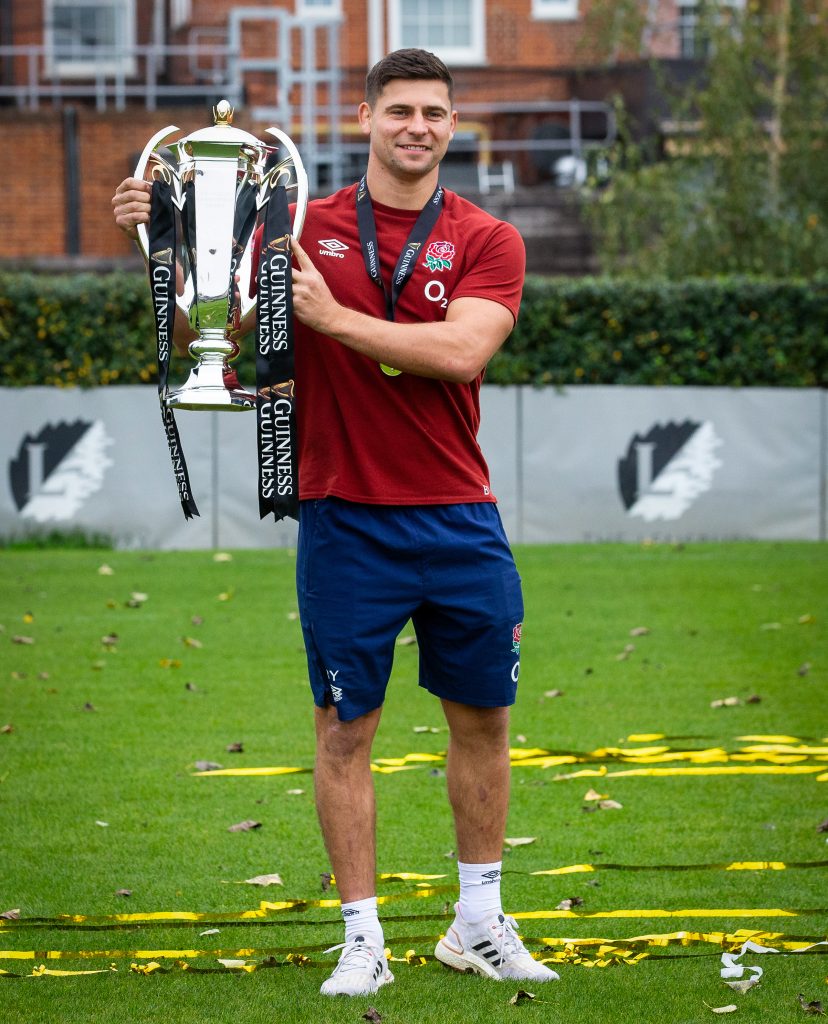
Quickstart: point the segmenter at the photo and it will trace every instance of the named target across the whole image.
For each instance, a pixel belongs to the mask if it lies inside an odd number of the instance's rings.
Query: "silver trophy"
[[[308,203],[308,179],[299,154],[292,140],[275,126],[265,130],[278,144],[270,145],[232,125],[233,107],[224,99],[213,109],[214,125],[195,132],[175,142],[168,141],[181,130],[170,125],[149,139],[136,166],[134,177],[149,180],[160,178],[170,184],[180,221],[179,243],[176,255],[177,285],[176,303],[199,336],[188,347],[196,362],[184,386],[167,390],[162,401],[172,409],[243,411],[256,408],[256,395],[240,386],[229,364],[239,354],[239,346],[231,337],[240,322],[256,306],[256,297],[249,288],[253,231],[248,229],[246,238],[238,239],[239,208],[242,201],[260,211],[276,187],[285,186],[290,202],[295,204],[292,232],[299,239]],[[139,246],[148,261],[149,243],[146,225],[138,225]]]

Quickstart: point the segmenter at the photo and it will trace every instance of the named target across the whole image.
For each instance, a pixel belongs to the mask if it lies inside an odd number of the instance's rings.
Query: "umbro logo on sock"
[[[359,915],[360,911],[355,909],[345,909],[341,911],[342,917],[350,917]]]
[[[485,880],[480,883],[483,885],[491,884],[499,880],[501,876],[501,870],[496,869],[483,873],[481,877]]]

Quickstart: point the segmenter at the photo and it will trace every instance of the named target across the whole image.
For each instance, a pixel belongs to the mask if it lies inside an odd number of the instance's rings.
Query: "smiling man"
[[[366,173],[361,182],[309,204],[301,244],[294,242],[293,302],[296,321],[296,386],[299,435],[300,514],[297,585],[316,720],[315,786],[318,815],[341,900],[345,934],[337,967],[320,989],[324,995],[371,993],[394,979],[387,964],[376,896],[375,805],[370,756],[390,677],[396,638],[410,618],[418,638],[421,686],[439,699],[448,724],[447,787],[455,824],[460,890],[455,919],[434,952],[449,967],[495,979],[546,981],[558,976],[530,956],[501,905],[500,873],[509,795],[509,709],[517,693],[523,608],[520,579],[499,517],[485,460],[477,442],[480,385],[487,362],[509,336],[518,313],[525,269],[524,246],[516,230],[439,185],[439,166],[457,126],[451,75],[439,58],[422,50],[400,50],[385,57],[370,71],[357,117],[370,146]],[[149,215],[148,188],[130,178],[115,193],[116,220],[129,233]],[[406,822],[399,827],[426,829],[429,822]]]

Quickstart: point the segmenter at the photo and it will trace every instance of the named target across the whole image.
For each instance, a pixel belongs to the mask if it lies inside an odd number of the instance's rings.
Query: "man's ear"
[[[369,104],[363,101],[359,106],[358,111],[358,120],[362,133],[366,136],[370,135],[372,110]]]

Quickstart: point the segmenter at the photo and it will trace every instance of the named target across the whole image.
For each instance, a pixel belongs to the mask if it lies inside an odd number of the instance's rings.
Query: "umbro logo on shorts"
[[[337,239],[334,238],[330,239],[318,240],[318,244],[323,247],[319,249],[319,255],[344,259],[343,251],[348,250],[348,246]]]

